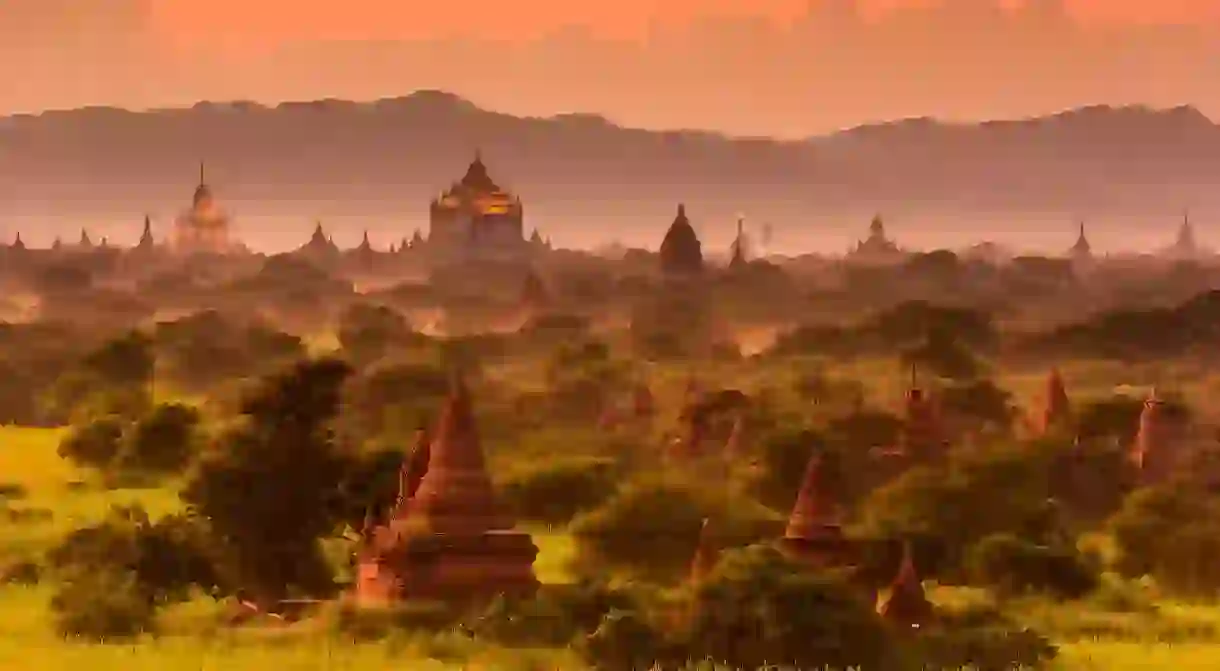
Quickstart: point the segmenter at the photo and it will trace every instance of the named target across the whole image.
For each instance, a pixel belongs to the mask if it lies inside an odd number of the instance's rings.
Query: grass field
[[[162,618],[163,635],[132,643],[109,645],[66,643],[55,635],[48,616],[49,587],[0,586],[0,669],[123,671],[241,671],[274,668],[278,671],[415,669],[463,669],[564,671],[579,668],[570,654],[563,651],[507,651],[474,644],[460,637],[405,638],[375,643],[355,643],[337,636],[323,621],[313,620],[275,629],[218,627],[218,606],[205,598],[169,609]],[[1034,602],[1014,606],[1022,621],[1054,637],[1063,651],[1056,668],[1066,671],[1089,670],[1124,671],[1142,669],[1220,669],[1220,607],[1159,604],[1153,612],[1114,613],[1084,605],[1065,606]],[[0,428],[0,484],[23,486],[27,495],[7,502],[10,508],[49,510],[53,517],[22,522],[0,521],[0,563],[35,557],[68,530],[101,519],[112,504],[141,503],[154,515],[175,510],[179,501],[171,489],[105,490],[55,454],[60,430]],[[536,569],[543,582],[559,582],[567,579],[566,566],[574,547],[563,533],[536,530],[535,538],[541,550]],[[948,588],[933,591],[934,599],[950,605],[980,597],[967,591]]]

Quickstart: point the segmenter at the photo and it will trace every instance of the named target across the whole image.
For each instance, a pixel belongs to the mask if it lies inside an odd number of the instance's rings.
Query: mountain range
[[[146,111],[88,108],[0,118],[0,233],[11,236],[15,227],[36,245],[58,235],[73,237],[81,226],[118,240],[136,237],[145,212],[161,227],[187,205],[202,161],[208,181],[255,247],[283,247],[305,239],[315,219],[324,221],[338,240],[355,240],[368,228],[376,240],[395,240],[426,224],[428,201],[461,175],[477,150],[501,184],[523,197],[528,227],[538,226],[562,245],[585,246],[616,240],[655,246],[680,201],[715,245],[727,242],[739,212],[752,224],[773,223],[777,246],[840,248],[862,233],[872,212],[883,212],[898,235],[931,240],[960,237],[1070,244],[1078,218],[1133,246],[1168,239],[1187,207],[1203,228],[1220,210],[1220,127],[1196,109],[1095,106],[1032,119],[954,124],[923,118],[864,126],[796,141],[735,137],[700,131],[654,131],[621,127],[600,116],[585,113],[526,119],[485,110],[451,93],[425,91],[368,103],[326,100],[265,106],[244,102],[198,104],[190,108]]]

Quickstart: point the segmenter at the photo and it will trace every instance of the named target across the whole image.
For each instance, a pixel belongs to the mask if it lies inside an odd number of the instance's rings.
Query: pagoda
[[[430,203],[429,251],[447,256],[489,255],[493,256],[518,255],[529,249],[524,234],[524,209],[520,198],[500,187],[491,176],[478,151],[461,179]]]
[[[1084,221],[1079,223],[1078,236],[1075,243],[1069,250],[1068,254],[1071,261],[1075,264],[1079,266],[1091,264],[1094,259],[1092,253],[1091,246],[1086,236]]]
[[[1138,430],[1130,457],[1141,483],[1146,485],[1163,483],[1171,477],[1180,465],[1181,453],[1181,443],[1184,436],[1180,419],[1174,416],[1170,407],[1154,388],[1145,401],[1139,419]]]
[[[155,242],[152,234],[151,225],[151,219],[149,215],[145,215],[144,220],[142,234],[135,248],[136,250],[145,251],[150,251],[154,248]]]
[[[880,214],[874,216],[870,224],[868,237],[855,245],[848,254],[848,260],[870,264],[886,264],[900,262],[904,257],[904,253],[886,234],[884,222]]]
[[[199,182],[195,190],[190,208],[183,212],[175,222],[172,245],[175,251],[184,254],[224,254],[233,251],[233,245],[230,239],[230,219],[218,206],[212,189],[205,181],[204,165],[201,161],[199,168]]]
[[[886,597],[878,607],[878,614],[895,625],[908,628],[918,628],[928,623],[933,617],[934,609],[927,597],[914,563],[913,553],[910,542],[904,542],[903,555],[899,569]]]
[[[845,537],[842,529],[843,509],[833,491],[838,474],[830,472],[828,460],[824,455],[814,454],[808,462],[800,490],[780,545],[781,551],[795,561],[817,568],[841,567],[852,563],[854,552],[852,545]]]
[[[297,249],[296,253],[306,257],[312,261],[324,263],[336,260],[341,254],[339,249],[325,233],[321,221],[315,223],[315,228],[308,242]]]
[[[1188,212],[1183,214],[1183,218],[1174,243],[1167,251],[1168,256],[1176,260],[1193,260],[1199,257],[1200,251],[1196,238],[1193,225]]]
[[[901,437],[900,452],[909,459],[920,462],[936,461],[943,457],[948,445],[938,406],[934,399],[919,385],[917,369],[912,365],[910,386],[906,394],[905,415]]]
[[[737,229],[736,236],[730,250],[730,254],[729,269],[738,269],[744,267],[747,263],[745,251],[744,221],[740,217],[737,222]]]
[[[1071,419],[1071,411],[1070,402],[1063,379],[1058,369],[1054,368],[1050,373],[1046,382],[1044,397],[1045,406],[1041,415],[1038,428],[1040,433],[1047,433],[1058,427],[1064,427]]]
[[[514,530],[514,521],[498,501],[485,466],[469,392],[460,377],[455,381],[427,454],[427,467],[412,494],[409,473],[405,475],[400,500],[386,523],[371,530],[358,558],[357,600],[367,603],[394,601],[415,597],[461,601],[481,601],[499,594],[530,595],[538,585],[532,566],[538,551],[529,534]]]
[[[701,244],[696,233],[687,216],[684,204],[679,204],[675,218],[668,230],[660,246],[660,258],[661,268],[667,277],[675,277],[696,275],[702,271],[703,263]]]

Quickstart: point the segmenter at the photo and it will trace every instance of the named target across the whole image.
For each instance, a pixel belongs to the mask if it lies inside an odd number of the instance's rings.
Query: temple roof
[[[486,166],[482,161],[481,152],[476,152],[475,158],[468,167],[467,171],[460,182],[461,186],[471,190],[487,193],[498,192],[502,189],[491,179]]]
[[[692,559],[689,576],[690,583],[697,585],[703,581],[714,569],[719,558],[717,550],[713,544],[711,536],[709,520],[705,518],[702,522],[694,555]]]
[[[145,215],[144,219],[143,230],[139,242],[137,246],[141,248],[151,247],[154,243],[151,228],[151,220],[149,215]]]
[[[193,200],[193,206],[198,207],[206,201],[212,200],[213,196],[211,188],[206,184],[204,166],[202,161],[199,167],[199,181],[194,193]]]
[[[1079,228],[1078,237],[1071,250],[1074,255],[1081,256],[1086,256],[1091,254],[1091,246],[1087,239],[1085,232],[1085,224],[1080,221]]]
[[[899,570],[891,586],[889,594],[878,610],[880,615],[898,624],[906,626],[918,626],[929,620],[934,610],[925,593],[914,563],[913,552],[909,543],[904,543],[903,556]]]
[[[424,522],[434,533],[458,533],[465,534],[509,530],[513,527],[511,519],[500,509],[485,463],[475,422],[469,390],[460,376],[455,376],[451,392],[441,415],[435,437],[431,445],[428,468],[411,503],[411,516]]]
[[[833,481],[832,474],[827,473],[822,455],[814,454],[809,460],[801,487],[787,526],[785,537],[793,539],[813,539],[840,534],[840,506],[828,490]]]
[[[1070,401],[1066,391],[1065,383],[1058,368],[1053,368],[1050,373],[1046,383],[1045,401],[1046,405],[1043,416],[1043,429],[1049,428],[1053,424],[1067,418],[1070,411]]]

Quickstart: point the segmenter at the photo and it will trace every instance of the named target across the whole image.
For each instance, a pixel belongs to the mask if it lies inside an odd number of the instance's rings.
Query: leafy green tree
[[[346,457],[332,435],[331,424],[339,410],[343,384],[351,372],[349,365],[332,358],[300,362],[288,371],[269,377],[241,404],[244,422],[227,432],[220,440],[221,449],[209,453],[198,465],[180,497],[207,522],[226,561],[222,566],[233,582],[248,589],[255,599],[275,602],[296,590],[312,594],[327,594],[333,587],[333,577],[321,553],[318,540],[336,527],[342,510],[337,501],[345,471]]]
[[[939,396],[942,409],[950,415],[974,429],[994,429],[1006,434],[1010,431],[1017,412],[1010,393],[999,387],[992,380],[981,379],[948,386],[940,391]]]
[[[883,622],[855,589],[831,575],[814,574],[786,560],[777,550],[768,546],[755,546],[726,552],[712,573],[694,592],[688,647],[690,658],[711,660],[736,668],[763,668],[769,666],[793,668],[881,668],[896,663],[896,646]]]
[[[358,303],[351,306],[341,315],[337,335],[342,348],[357,362],[365,363],[374,361],[382,357],[389,349],[406,343],[412,331],[405,317],[390,307]]]
[[[218,582],[208,550],[209,538],[200,520],[188,516],[172,515],[153,521],[141,507],[114,507],[101,523],[72,531],[47,554],[48,564],[59,576],[67,580],[85,579],[94,571],[110,571],[112,575],[133,577],[138,594],[152,604],[163,604],[185,598],[192,587],[211,589]]]
[[[636,481],[623,486],[605,503],[576,517],[569,527],[577,543],[578,568],[603,570],[607,567],[648,578],[668,579],[686,570],[697,546],[703,519],[716,519],[717,540],[726,547],[743,545],[776,535],[782,530],[783,519],[755,503],[742,499],[730,499],[676,479]]]
[[[1052,465],[1057,454],[1051,446],[1035,444],[1010,447],[968,457],[946,469],[915,468],[872,492],[864,502],[861,513],[865,527],[876,535],[894,537],[912,536],[936,538],[943,544],[946,571],[960,567],[968,548],[989,534],[1007,532],[1034,543],[1056,545],[1064,532],[1060,515],[1052,497]]]
[[[190,406],[173,403],[158,405],[148,414],[137,421],[126,431],[119,460],[121,468],[163,474],[180,472],[186,467],[197,451],[198,431],[200,416],[198,410]]]
[[[1205,491],[1180,484],[1141,489],[1128,496],[1119,512],[1107,524],[1120,554],[1118,568],[1128,576],[1151,575],[1163,587],[1174,592],[1190,595],[1210,595],[1220,588],[1220,568],[1215,561],[1216,553],[1220,551],[1220,499]]]
[[[545,464],[516,473],[500,485],[505,502],[516,511],[518,518],[552,524],[566,524],[577,514],[594,508],[608,500],[616,491],[617,477],[613,463],[603,459],[567,459]]]
[[[1005,533],[987,536],[971,549],[966,561],[971,578],[977,584],[994,588],[1004,595],[1017,595],[1027,593],[1043,593],[1059,598],[1071,599],[1083,597],[1099,585],[1099,576],[1095,566],[1091,566],[1073,546],[1054,548],[1024,541],[1014,535]]]
[[[114,416],[107,416],[73,427],[60,443],[57,452],[60,457],[89,468],[104,470],[110,468],[122,449],[122,441],[127,422],[121,418]]]

